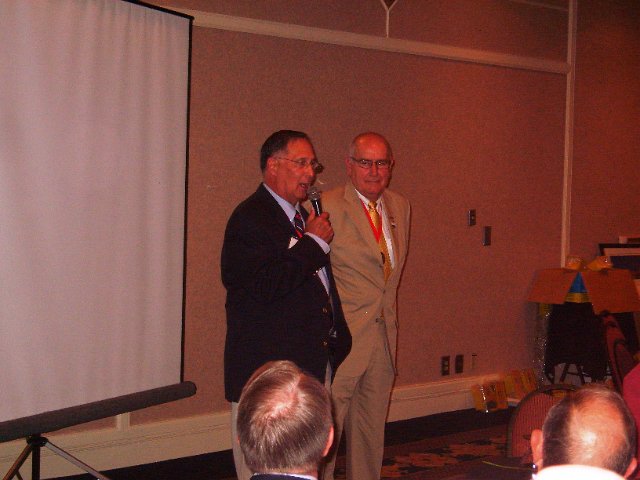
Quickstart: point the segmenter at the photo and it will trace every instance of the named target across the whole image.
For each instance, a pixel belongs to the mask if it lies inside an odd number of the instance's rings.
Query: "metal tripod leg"
[[[41,448],[46,447],[55,453],[99,480],[110,480],[110,479],[60,448],[53,444],[46,438],[39,435],[35,435],[27,438],[27,445],[23,450],[3,479],[4,480],[9,480],[15,477],[22,480],[19,470],[31,454],[32,458],[32,480],[40,480],[40,470]]]
[[[19,480],[22,480],[19,470],[31,454],[32,458],[32,480],[40,480],[40,450],[46,441],[47,440],[39,435],[35,435],[27,438],[27,444],[3,479],[4,480],[9,480],[17,476]]]
[[[19,470],[31,453],[32,449],[31,445],[27,445],[20,454],[5,476],[4,475],[3,480],[8,480],[17,476],[21,480],[21,477],[19,473]]]
[[[56,446],[47,440],[44,446],[51,450],[58,455],[64,458],[71,463],[72,463],[81,469],[92,475],[99,480],[110,480],[110,479],[78,459],[74,457],[67,452]]]

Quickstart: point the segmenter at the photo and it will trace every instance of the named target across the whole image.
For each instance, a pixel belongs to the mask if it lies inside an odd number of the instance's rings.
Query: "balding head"
[[[365,132],[356,136],[352,141],[349,148],[349,152],[350,156],[358,156],[359,150],[365,148],[370,143],[378,142],[383,145],[386,150],[386,154],[385,156],[388,160],[393,161],[393,154],[391,146],[384,136],[375,132]]]
[[[391,178],[391,174],[394,163],[393,153],[389,142],[380,134],[373,132],[365,132],[355,137],[349,148],[349,156],[346,160],[346,168],[347,174],[356,190],[370,201],[377,202],[387,187]]]
[[[327,454],[333,440],[333,422],[330,395],[326,389],[320,382],[297,367],[292,361],[274,361],[266,364],[255,372],[244,387],[238,406],[237,428],[240,445],[244,455],[246,464],[253,472],[266,473],[294,473],[316,476],[321,459]]]
[[[535,463],[541,468],[557,465],[570,464],[588,465],[608,469],[625,476],[629,475],[635,468],[636,434],[634,419],[620,395],[602,385],[590,384],[567,396],[550,410],[545,420],[542,431],[533,431],[532,436],[532,444]]]

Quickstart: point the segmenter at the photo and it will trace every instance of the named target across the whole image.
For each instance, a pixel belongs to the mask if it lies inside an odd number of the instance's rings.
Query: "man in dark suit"
[[[290,361],[268,362],[255,373],[244,387],[238,408],[238,440],[248,466],[254,474],[251,480],[285,480],[317,478],[320,463],[330,449],[333,439],[333,425],[331,400],[327,389],[315,378],[306,374]]]
[[[321,167],[308,136],[301,132],[283,130],[272,134],[262,146],[260,157],[263,182],[254,193],[236,208],[227,224],[221,258],[222,280],[227,290],[227,329],[224,359],[225,379],[225,396],[232,404],[232,436],[236,439],[235,418],[241,390],[252,373],[266,362],[273,360],[290,360],[325,384],[349,352],[351,341],[329,264],[329,243],[334,238],[327,212],[317,217],[300,206]],[[239,479],[248,478],[249,473],[243,465],[241,453],[237,447],[233,452]]]

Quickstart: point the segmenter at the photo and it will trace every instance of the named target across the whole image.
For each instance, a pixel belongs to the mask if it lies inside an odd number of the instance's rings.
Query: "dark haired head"
[[[289,142],[295,139],[304,139],[311,143],[309,136],[304,132],[289,130],[280,130],[275,132],[268,137],[263,144],[260,151],[260,164],[261,172],[265,170],[268,158],[274,156],[275,154],[286,150]]]

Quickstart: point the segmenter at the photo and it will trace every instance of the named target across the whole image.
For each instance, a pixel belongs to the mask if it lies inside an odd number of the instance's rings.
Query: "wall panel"
[[[544,6],[543,2],[523,3],[505,0],[451,0],[445,3],[440,0],[399,0],[390,13],[390,37],[399,38],[526,56],[545,58],[562,61],[566,59],[568,12],[566,7]]]
[[[578,37],[576,63],[576,81],[575,139],[571,235],[571,252],[591,260],[598,252],[598,242],[616,242],[619,234],[633,234],[640,231],[640,218],[638,212],[640,201],[640,121],[640,87],[640,3],[635,1],[611,1],[595,0],[589,2],[589,9],[581,3],[578,9]]]
[[[564,76],[448,61],[256,35],[196,28],[194,34],[190,168],[187,315],[188,320],[187,359],[193,350],[195,364],[187,367],[188,378],[200,386],[198,398],[156,409],[174,413],[181,409],[198,412],[227,407],[222,397],[222,353],[225,328],[224,295],[218,264],[225,222],[235,206],[259,184],[258,149],[270,132],[284,127],[308,131],[326,168],[320,179],[324,190],[344,182],[344,160],[349,142],[358,132],[371,129],[387,134],[398,158],[392,186],[408,195],[414,207],[410,257],[400,293],[400,371],[397,386],[439,380],[438,359],[442,354],[479,353],[478,374],[525,365],[529,360],[530,321],[524,300],[535,267],[556,261],[559,238],[563,142]],[[481,225],[493,225],[494,246],[481,247]],[[464,222],[467,208],[478,208],[479,225],[471,229]],[[134,421],[145,421],[163,413],[147,411],[132,416]],[[503,337],[513,337],[518,348],[501,348]]]
[[[240,17],[288,23],[299,25],[374,35],[385,35],[386,11],[380,0],[258,0],[170,0],[171,6]]]

